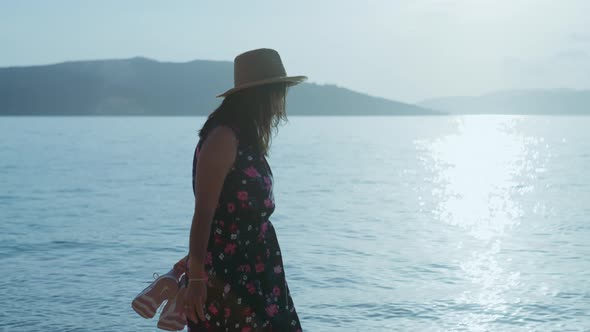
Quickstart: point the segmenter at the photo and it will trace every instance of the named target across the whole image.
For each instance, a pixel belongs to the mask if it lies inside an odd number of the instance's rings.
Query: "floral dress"
[[[214,331],[227,331],[250,332],[258,331],[293,332],[301,332],[302,328],[288,287],[283,266],[282,254],[274,227],[269,218],[275,209],[272,172],[265,157],[255,149],[253,145],[240,141],[239,129],[231,126],[239,141],[235,163],[226,177],[212,223],[205,263],[209,278],[204,311],[206,320],[195,323],[189,320],[187,326],[189,332]],[[198,154],[205,139],[201,139],[196,146],[193,162],[193,192],[197,192],[194,184]],[[186,261],[180,266],[180,261],[174,268],[186,268]]]

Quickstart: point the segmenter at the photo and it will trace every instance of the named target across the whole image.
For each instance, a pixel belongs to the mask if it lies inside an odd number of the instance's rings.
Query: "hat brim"
[[[287,76],[283,77],[279,77],[268,79],[251,82],[234,87],[221,94],[215,97],[225,97],[235,92],[248,88],[256,86],[275,83],[279,83],[283,82],[288,83],[288,86],[292,86],[303,82],[307,80],[307,76]]]

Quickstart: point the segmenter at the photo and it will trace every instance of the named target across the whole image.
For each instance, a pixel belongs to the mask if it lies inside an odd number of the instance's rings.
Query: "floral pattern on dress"
[[[224,182],[212,223],[205,263],[205,269],[209,276],[207,298],[204,307],[206,320],[197,322],[188,321],[188,332],[219,331],[230,331],[247,332],[262,331],[301,332],[302,328],[287,284],[280,247],[274,227],[269,218],[275,210],[272,171],[265,157],[251,145],[240,141],[239,129],[231,126],[239,141],[236,159]],[[196,147],[193,162],[193,192],[195,192],[194,181],[196,174],[196,164],[204,139],[200,139]],[[183,259],[174,265],[174,269],[182,273],[186,272],[187,262]]]

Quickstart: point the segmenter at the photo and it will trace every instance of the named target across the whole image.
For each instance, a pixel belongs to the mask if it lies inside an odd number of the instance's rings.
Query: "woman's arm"
[[[238,144],[236,137],[232,129],[225,126],[218,126],[211,131],[200,149],[197,161],[195,183],[196,192],[195,197],[195,207],[189,239],[189,274],[195,276],[204,271],[204,265],[212,221],[215,213],[224,181],[235,160]]]
[[[187,265],[188,255],[185,256],[174,264],[173,267],[174,274],[175,274],[177,278],[180,278],[181,275],[187,271]]]

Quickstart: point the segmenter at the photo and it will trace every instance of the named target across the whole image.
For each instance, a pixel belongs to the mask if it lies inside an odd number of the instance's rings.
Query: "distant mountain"
[[[590,90],[578,90],[564,89],[540,90],[511,90],[496,92],[480,96],[446,97],[426,100],[418,104],[421,106],[453,114],[549,114],[558,115],[562,114],[573,115],[577,115],[590,114]]]
[[[221,101],[216,95],[233,86],[233,63],[220,61],[204,61],[200,60],[183,63],[160,62],[139,57],[130,59],[68,62],[52,65],[0,68],[0,115],[208,115]],[[422,107],[370,96],[332,85],[321,85],[304,83],[289,91],[287,110],[289,115],[422,115],[441,114]]]

